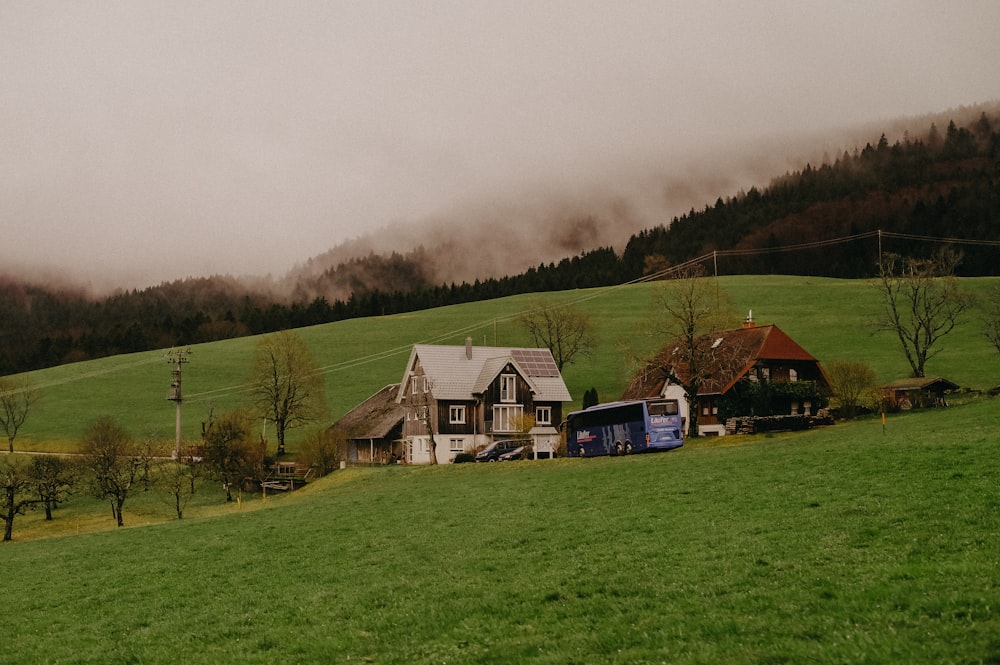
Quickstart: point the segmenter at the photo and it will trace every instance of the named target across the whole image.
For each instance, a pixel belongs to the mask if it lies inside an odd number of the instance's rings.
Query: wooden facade
[[[403,458],[412,463],[429,463],[434,453],[438,462],[445,462],[464,452],[472,452],[497,439],[529,437],[539,452],[549,453],[553,450],[563,412],[563,404],[571,399],[548,349],[473,347],[469,341],[465,347],[415,346],[408,363],[398,400],[405,414],[402,430],[404,445]]]

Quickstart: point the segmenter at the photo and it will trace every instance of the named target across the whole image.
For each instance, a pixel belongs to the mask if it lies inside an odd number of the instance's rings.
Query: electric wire
[[[663,280],[684,272],[709,261],[716,261],[720,258],[754,256],[810,250],[876,237],[941,243],[945,244],[987,246],[994,247],[1000,246],[1000,241],[976,240],[918,235],[876,230],[841,237],[774,247],[716,250],[688,260],[618,284],[586,290],[578,296],[557,304],[544,306],[531,311],[553,310],[603,297],[620,289],[639,284]],[[434,344],[515,319],[522,314],[518,312],[475,322],[471,324],[443,332],[409,344],[394,347],[363,356],[344,360],[316,368],[315,374],[327,375],[370,364],[410,352],[414,344]],[[47,382],[37,387],[61,385],[93,377],[160,361],[158,358],[146,358],[130,363],[110,366]],[[185,397],[183,401],[202,402],[225,398],[253,390],[250,382],[196,393]]]

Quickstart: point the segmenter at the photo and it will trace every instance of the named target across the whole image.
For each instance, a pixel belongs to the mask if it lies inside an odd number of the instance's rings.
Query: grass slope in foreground
[[[890,418],[886,434],[876,419],[772,438],[703,440],[672,453],[635,457],[343,471],[263,510],[210,519],[18,544],[0,549],[6,600],[0,615],[5,631],[0,663],[313,663],[346,662],[403,663],[979,663],[1000,661],[1000,457],[995,453],[1000,417],[995,400],[982,399],[967,405]]]

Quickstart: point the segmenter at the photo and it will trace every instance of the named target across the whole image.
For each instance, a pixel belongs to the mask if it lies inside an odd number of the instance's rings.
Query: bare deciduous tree
[[[182,459],[166,461],[156,466],[154,476],[154,484],[168,493],[178,519],[182,519],[185,508],[201,486],[203,479],[203,467],[201,463],[190,457],[182,457]]]
[[[835,361],[826,365],[826,372],[833,395],[840,404],[842,416],[847,419],[854,418],[859,408],[873,408],[877,406],[879,400],[876,375],[873,369],[866,363],[850,361]]]
[[[984,322],[984,334],[997,351],[1000,353],[1000,285],[994,287],[991,293],[987,304]]]
[[[286,430],[320,419],[326,410],[323,375],[319,374],[309,348],[297,334],[291,331],[282,331],[264,337],[258,345],[254,357],[250,381],[255,402],[263,416],[275,424],[279,455],[284,453]]]
[[[19,430],[25,421],[31,408],[41,398],[41,394],[26,377],[22,382],[15,382],[9,379],[0,378],[0,424],[3,428],[8,440],[9,453],[14,453],[14,441]]]
[[[340,460],[347,458],[347,432],[338,426],[333,428],[317,430],[314,434],[303,441],[298,453],[298,460],[315,471],[317,476],[324,476],[335,470],[339,465]]]
[[[658,284],[654,291],[650,332],[660,344],[666,343],[671,345],[669,354],[659,354],[653,361],[671,382],[683,387],[689,406],[688,432],[693,436],[698,435],[698,395],[710,372],[717,369],[716,350],[711,343],[708,333],[728,328],[735,317],[725,294],[721,293],[715,280],[708,277],[700,266],[693,266],[675,271],[674,277]]]
[[[226,502],[233,502],[232,487],[235,483],[239,490],[241,482],[247,474],[247,467],[250,462],[251,432],[250,418],[245,412],[235,411],[223,415],[216,420],[211,413],[208,422],[203,424],[203,445],[202,450],[204,462],[221,481],[226,494]]]
[[[560,371],[578,357],[588,355],[595,342],[592,319],[589,314],[572,304],[558,305],[547,305],[543,303],[536,303],[518,315],[517,320],[528,332],[536,346],[549,349]]]
[[[964,312],[972,306],[972,296],[960,286],[953,273],[960,259],[956,253],[944,251],[933,259],[905,258],[895,254],[885,254],[879,265],[879,277],[875,285],[883,299],[884,315],[879,324],[880,329],[893,331],[897,336],[914,377],[924,377],[926,362],[940,351],[936,344],[958,325]]]
[[[34,491],[33,480],[26,464],[9,459],[5,459],[0,465],[0,491],[2,491],[2,505],[0,505],[0,513],[4,521],[4,542],[11,541],[12,537],[13,523],[16,515],[22,514],[27,507],[40,501]]]
[[[36,491],[39,500],[44,506],[46,522],[53,520],[52,511],[55,506],[66,500],[76,479],[78,471],[77,465],[64,458],[53,455],[38,455],[33,457],[29,465],[30,472]]]
[[[151,444],[136,442],[129,433],[110,417],[104,417],[88,428],[82,443],[82,452],[91,476],[91,485],[94,496],[109,500],[118,526],[123,526],[123,507],[128,497],[139,486],[148,487],[150,464],[153,456]]]
[[[406,398],[406,407],[409,412],[409,418],[414,424],[423,428],[423,433],[427,433],[430,457],[429,464],[434,465],[438,464],[437,455],[437,443],[436,439],[437,409],[436,403],[433,397],[433,381],[422,375],[415,375],[410,378],[412,388]]]

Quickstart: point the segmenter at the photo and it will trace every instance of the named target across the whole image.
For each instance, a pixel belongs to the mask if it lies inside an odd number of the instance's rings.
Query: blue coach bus
[[[597,405],[587,409],[570,413],[565,424],[568,457],[615,455],[673,449],[683,445],[682,423],[677,400],[660,399],[625,401]]]

